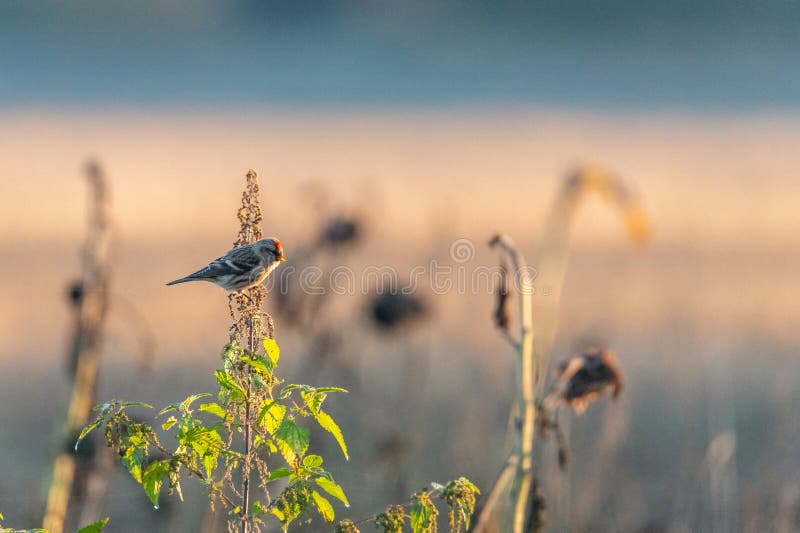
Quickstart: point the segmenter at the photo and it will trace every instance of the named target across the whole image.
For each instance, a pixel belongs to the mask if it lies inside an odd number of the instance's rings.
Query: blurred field
[[[800,434],[793,408],[800,399],[798,384],[800,233],[800,116],[714,116],[548,113],[527,109],[491,113],[287,112],[168,114],[152,109],[145,112],[12,112],[0,118],[0,280],[0,508],[10,524],[38,524],[53,445],[68,395],[62,360],[70,326],[65,285],[77,275],[86,204],[81,167],[87,156],[98,156],[111,179],[117,241],[112,285],[117,296],[143,310],[156,335],[155,374],[138,374],[136,325],[121,306],[111,310],[101,396],[174,402],[192,391],[213,389],[209,374],[226,339],[229,313],[221,290],[202,284],[166,288],[164,282],[193,270],[228,249],[237,228],[235,217],[245,170],[260,171],[265,208],[265,234],[280,236],[288,256],[315,235],[322,207],[359,213],[368,221],[364,242],[346,255],[327,259],[359,270],[368,265],[393,266],[405,273],[432,260],[452,265],[448,247],[455,239],[471,239],[477,251],[467,268],[497,262],[484,243],[495,230],[512,234],[533,263],[543,218],[562,176],[572,164],[587,160],[605,163],[635,185],[655,223],[652,246],[636,251],[625,243],[620,222],[598,199],[591,199],[579,216],[560,317],[556,354],[565,358],[591,341],[616,348],[628,381],[620,402],[603,401],[569,423],[575,462],[564,475],[547,466],[543,474],[552,531],[791,531],[798,528],[800,458],[793,447]],[[364,295],[332,297],[350,371],[314,361],[300,333],[276,324],[291,376],[314,374],[320,385],[343,385],[354,393],[328,402],[340,416],[352,450],[350,464],[331,468],[351,496],[353,517],[365,516],[432,480],[464,474],[488,490],[502,461],[511,370],[511,351],[490,324],[492,299],[488,293],[435,295],[421,288],[433,311],[428,321],[399,336],[378,335],[363,318]],[[201,498],[154,512],[136,486],[119,471],[109,502],[110,531],[197,531],[205,510]],[[376,448],[392,439],[394,427],[413,420],[419,434],[387,457]],[[721,466],[708,444],[727,431],[736,436],[735,454]],[[125,522],[135,514],[150,517],[140,525]],[[433,453],[434,445],[453,453]]]

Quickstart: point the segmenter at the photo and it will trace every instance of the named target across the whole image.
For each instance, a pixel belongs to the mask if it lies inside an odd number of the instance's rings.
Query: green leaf
[[[312,491],[312,497],[315,505],[318,511],[323,518],[327,522],[331,522],[334,520],[335,516],[334,510],[330,502],[316,491]]]
[[[201,393],[199,394],[195,394],[188,397],[182,402],[180,406],[182,411],[189,413],[191,412],[189,408],[193,402],[201,398],[212,396],[210,393]]]
[[[247,364],[256,372],[262,375],[267,376],[271,373],[271,369],[267,367],[267,362],[260,356],[256,355],[255,357],[245,357],[241,358],[241,361]]]
[[[302,390],[301,395],[306,405],[312,413],[312,414],[317,415],[319,412],[322,404],[326,397],[326,393],[319,392],[312,389],[313,390],[303,391]]]
[[[77,451],[79,443],[93,430],[100,426],[104,421],[103,415],[101,415],[91,423],[84,427],[80,433],[78,438],[74,446],[74,450]]]
[[[255,500],[251,506],[251,514],[257,516],[266,512],[266,510],[263,505],[259,500]]]
[[[341,430],[331,416],[321,410],[315,417],[320,426],[327,431],[332,434],[338,443],[346,459],[349,459],[347,447]]]
[[[412,506],[410,514],[411,520],[411,524],[413,533],[423,533],[432,531],[432,520],[435,520],[435,516],[431,513],[432,509],[428,506],[416,500]]]
[[[76,533],[97,533],[101,532],[105,525],[109,522],[109,518],[106,518],[93,523],[86,526],[77,531]]]
[[[158,506],[159,494],[163,483],[164,476],[168,474],[170,469],[170,465],[168,461],[164,460],[150,462],[145,470],[142,483],[145,491],[156,509]]]
[[[181,444],[187,445],[199,456],[202,461],[208,477],[210,477],[217,465],[218,459],[222,445],[222,441],[221,437],[216,429],[212,427],[197,426],[191,429],[180,439]]]
[[[309,430],[299,426],[289,419],[284,419],[278,428],[275,433],[275,438],[280,442],[285,442],[294,454],[299,456],[303,455],[307,448],[309,443]]]
[[[319,486],[329,494],[334,497],[340,500],[345,506],[349,507],[349,503],[347,498],[342,488],[337,484],[333,481],[324,477],[318,477],[315,481]]]
[[[122,464],[128,469],[132,476],[138,483],[142,484],[142,466],[147,456],[148,446],[146,439],[142,436],[140,432],[135,432],[127,437],[124,442],[125,450],[121,460]]]
[[[265,402],[265,403],[260,410],[258,418],[259,425],[263,424],[270,435],[273,435],[284,419],[286,411],[286,407],[273,401],[274,402]]]
[[[339,387],[320,387],[315,389],[318,392],[337,392],[348,393],[350,392],[346,389]]]
[[[229,392],[230,394],[231,400],[240,400],[245,398],[245,390],[235,381],[231,375],[222,370],[215,370],[215,376],[221,388]]]
[[[116,404],[121,410],[130,407],[142,407],[150,409],[154,408],[152,405],[144,402],[120,402]]]
[[[167,430],[171,429],[176,423],[177,425],[177,420],[174,416],[170,416],[162,425],[162,429]]]
[[[279,468],[272,471],[268,479],[270,481],[290,476],[294,472],[288,468]]]
[[[227,416],[227,412],[220,405],[215,402],[209,403],[204,403],[199,406],[200,411],[210,413],[215,415],[224,420]]]
[[[263,341],[264,348],[273,366],[277,366],[280,356],[280,350],[279,346],[275,340],[270,338],[265,337]]]
[[[323,459],[321,456],[312,454],[307,456],[303,459],[303,463],[304,467],[311,469],[311,468],[315,468],[320,467],[323,463]]]

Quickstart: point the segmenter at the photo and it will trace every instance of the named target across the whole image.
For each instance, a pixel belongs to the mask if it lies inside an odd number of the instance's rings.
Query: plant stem
[[[241,533],[249,533],[249,515],[250,463],[252,450],[251,435],[251,407],[250,402],[251,398],[252,386],[249,376],[249,367],[244,370],[247,381],[247,393],[245,399],[245,415],[244,433],[245,445],[243,469],[242,496],[242,504]],[[249,315],[248,326],[248,348],[252,353],[255,349],[254,311]]]
[[[531,300],[532,292],[532,282],[525,259],[517,249],[511,238],[505,235],[498,235],[491,241],[490,246],[499,246],[506,255],[517,279],[520,325],[520,336],[517,345],[517,414],[521,418],[515,438],[513,455],[517,457],[516,470],[511,489],[512,521],[512,532],[517,533],[524,533],[528,498],[532,485],[532,459],[536,411],[534,396],[534,376],[532,312]]]
[[[69,358],[75,369],[73,385],[64,431],[67,442],[71,444],[87,421],[96,393],[103,325],[108,307],[109,259],[111,228],[109,197],[106,182],[102,173],[96,166],[90,166],[87,170],[90,185],[91,199],[88,231],[83,251],[81,287],[82,292],[76,308],[75,332]],[[71,450],[71,445],[67,445],[54,461],[52,482],[48,491],[43,527],[53,533],[61,533],[65,528],[68,516],[68,505],[76,484],[80,483],[81,468],[87,468]]]

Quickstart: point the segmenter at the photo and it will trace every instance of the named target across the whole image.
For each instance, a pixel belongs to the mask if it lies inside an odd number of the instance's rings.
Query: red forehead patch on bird
[[[274,241],[276,248],[279,252],[282,252],[282,246],[279,240],[275,239]]]

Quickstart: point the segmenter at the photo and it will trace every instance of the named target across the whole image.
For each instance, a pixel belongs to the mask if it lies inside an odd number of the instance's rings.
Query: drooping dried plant
[[[508,332],[508,276],[528,274],[522,255],[508,236],[497,235],[489,244],[502,250],[500,284],[496,289],[496,306],[493,318],[496,326],[510,342],[517,354],[516,377],[516,400],[512,403],[510,417],[513,422],[510,426],[514,436],[514,448],[481,509],[472,531],[484,533],[507,531],[518,533],[540,530],[544,524],[545,501],[539,490],[533,466],[533,450],[535,427],[539,427],[543,435],[552,430],[557,438],[559,464],[564,467],[569,459],[566,442],[556,417],[558,405],[566,404],[581,413],[588,403],[607,390],[618,395],[622,382],[622,375],[613,353],[606,351],[588,351],[561,366],[551,394],[546,394],[547,370],[556,329],[556,318],[568,257],[570,234],[581,199],[589,192],[596,191],[622,212],[632,241],[640,244],[646,242],[650,232],[649,221],[635,196],[618,178],[596,166],[584,166],[569,175],[553,205],[545,225],[536,271],[537,293],[530,287],[517,283],[520,329],[519,340]]]
[[[73,386],[64,429],[66,443],[72,443],[89,418],[92,404],[96,401],[97,381],[104,323],[109,303],[108,289],[110,273],[109,256],[111,233],[110,199],[107,180],[97,162],[90,162],[85,169],[90,189],[89,217],[87,235],[81,254],[82,262],[81,279],[70,288],[70,297],[75,317],[73,337],[68,356],[68,365],[73,374]],[[92,458],[78,455],[71,450],[71,444],[64,444],[54,462],[52,478],[47,497],[43,526],[52,533],[63,533],[68,519],[68,505],[75,489],[76,481],[85,480]]]

